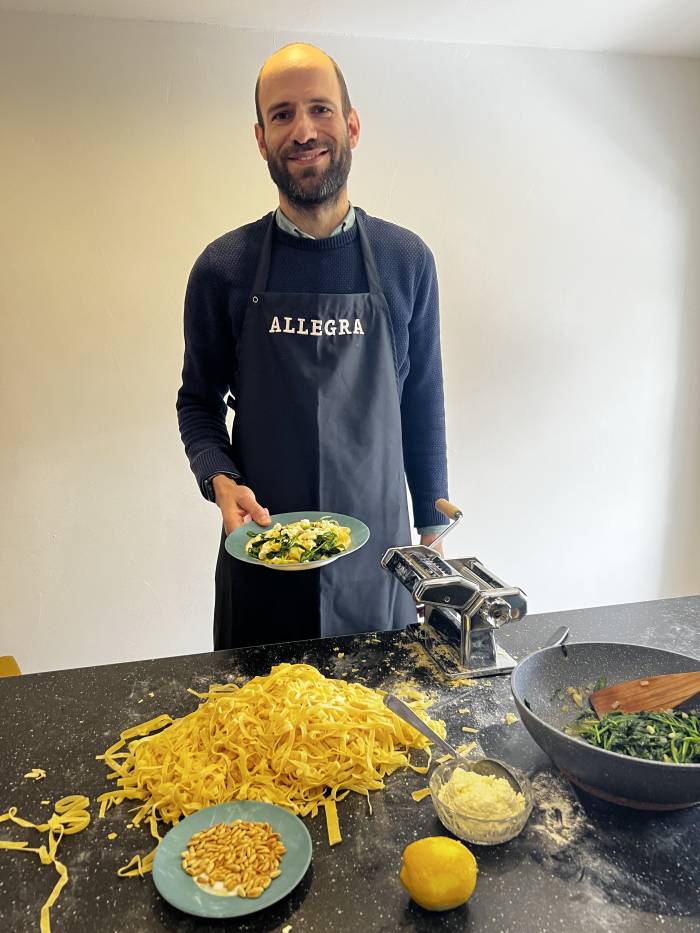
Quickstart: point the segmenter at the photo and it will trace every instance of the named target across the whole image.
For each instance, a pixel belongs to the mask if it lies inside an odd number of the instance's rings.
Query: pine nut
[[[269,823],[254,823],[237,820],[230,824],[219,824],[195,834],[190,839],[186,850],[181,853],[183,869],[203,885],[221,882],[228,892],[245,897],[258,897],[267,889],[274,878],[280,876],[280,861],[286,850],[277,833],[273,832]]]

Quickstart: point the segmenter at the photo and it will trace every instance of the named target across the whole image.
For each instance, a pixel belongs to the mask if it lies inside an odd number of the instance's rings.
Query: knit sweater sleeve
[[[437,498],[448,496],[447,466],[443,380],[440,341],[438,282],[433,255],[424,244],[424,264],[416,283],[413,309],[409,326],[409,371],[404,384],[401,403],[401,412],[405,469],[412,500],[415,526],[419,529],[445,524],[446,520],[436,509],[434,503]]]
[[[197,260],[190,275],[185,296],[184,323],[185,348],[181,387],[178,392],[176,406],[180,433],[190,465],[202,493],[204,480],[218,472],[240,473],[234,463],[226,423],[226,407],[225,399],[230,388],[230,362],[235,350],[234,336],[228,311],[226,289],[212,266],[209,246]]]

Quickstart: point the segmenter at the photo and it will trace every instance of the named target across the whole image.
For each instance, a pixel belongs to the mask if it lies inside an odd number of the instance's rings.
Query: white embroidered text
[[[351,321],[347,319],[329,320],[324,321],[316,319],[312,319],[274,316],[268,333],[293,334],[312,336],[343,336],[364,335],[361,321],[357,319]]]

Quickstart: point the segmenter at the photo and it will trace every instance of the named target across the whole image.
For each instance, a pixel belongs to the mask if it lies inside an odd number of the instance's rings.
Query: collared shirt
[[[316,239],[316,238],[295,226],[292,222],[283,212],[279,206],[276,210],[275,217],[278,227],[289,234],[309,239]],[[349,210],[339,225],[328,235],[332,237],[349,230],[354,224],[356,219],[354,206],[350,205]]]

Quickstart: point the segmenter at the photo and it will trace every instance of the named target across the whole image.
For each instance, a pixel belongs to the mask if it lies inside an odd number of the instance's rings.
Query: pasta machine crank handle
[[[432,543],[429,547],[433,550],[437,550],[437,548],[445,537],[459,524],[463,517],[463,512],[456,506],[443,498],[439,498],[435,503],[437,510],[452,522],[446,528]]]

